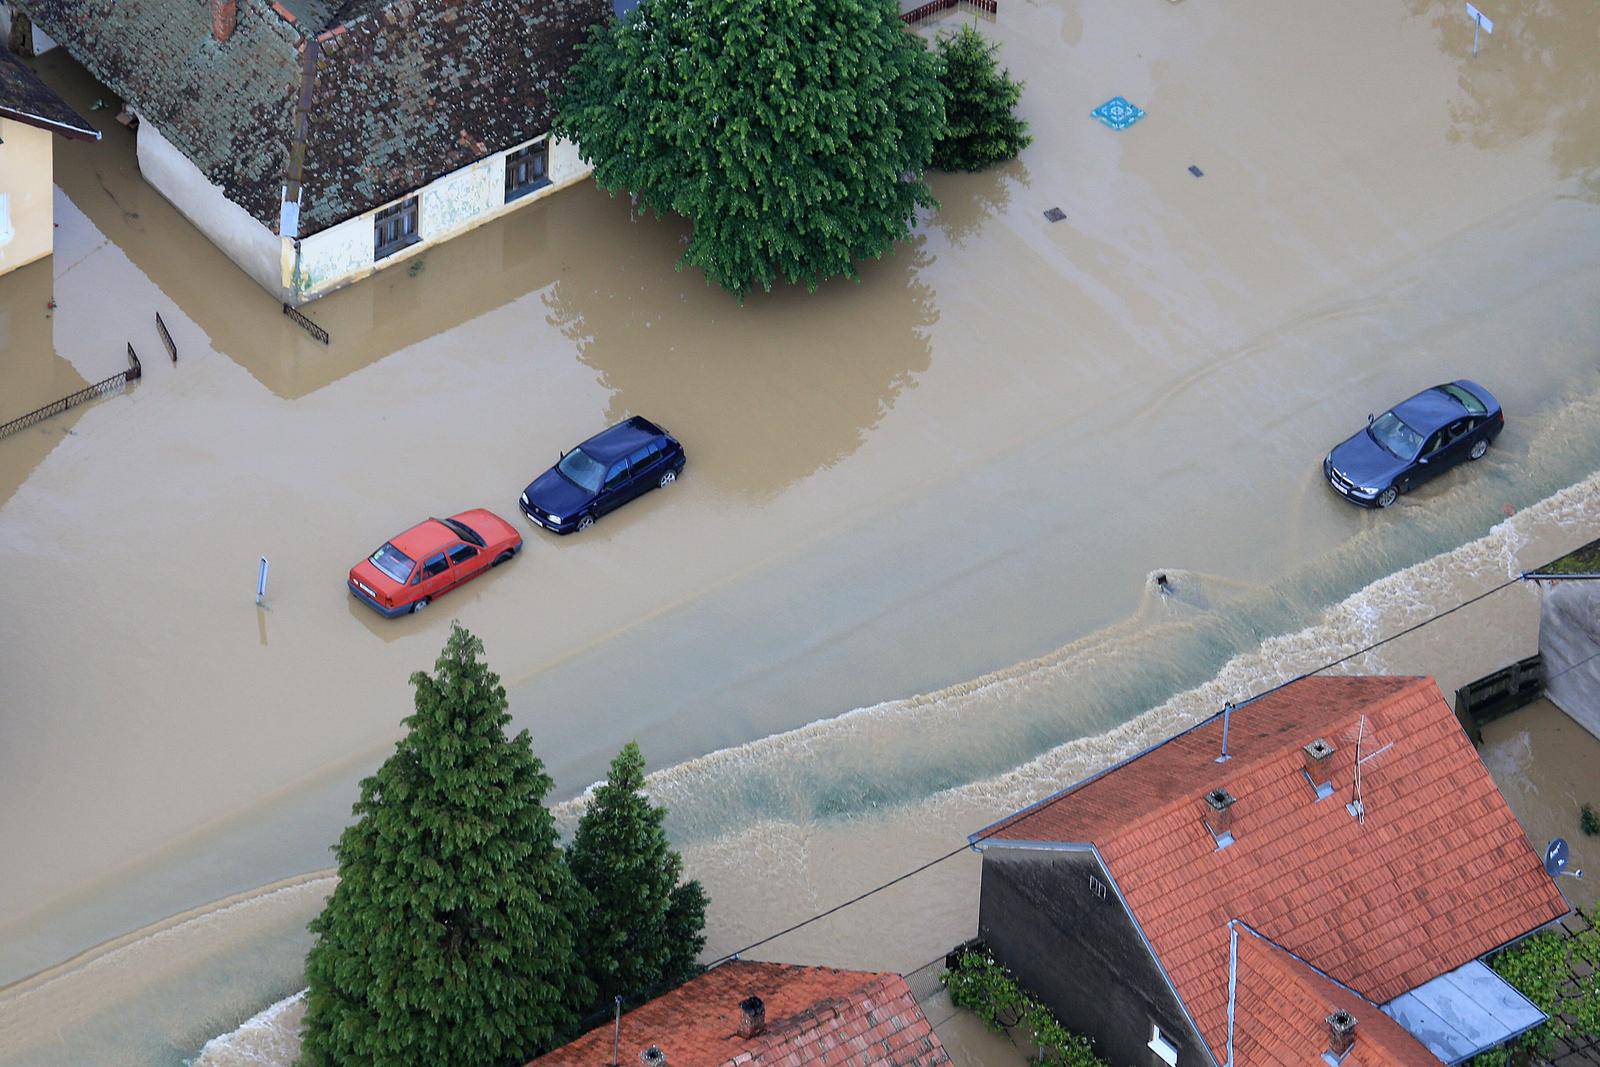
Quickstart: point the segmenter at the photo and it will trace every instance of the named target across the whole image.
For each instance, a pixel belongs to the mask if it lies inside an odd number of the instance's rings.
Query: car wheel
[[[1488,446],[1488,441],[1479,439],[1473,446],[1469,453],[1470,460],[1478,460],[1486,453]]]
[[[1383,508],[1391,507],[1396,501],[1398,496],[1398,491],[1393,485],[1381,491],[1376,500],[1378,507]]]
[[[663,488],[667,487],[676,480],[676,471],[672,470],[668,470],[662,474],[659,480],[658,485]]]
[[[579,518],[577,529],[580,532],[591,528],[595,523],[595,517],[591,514],[585,514]]]
[[[490,566],[495,567],[512,559],[515,554],[515,550],[507,550],[499,555]]]
[[[430,602],[430,598],[424,597],[413,603],[410,613],[415,614],[422,612]]]

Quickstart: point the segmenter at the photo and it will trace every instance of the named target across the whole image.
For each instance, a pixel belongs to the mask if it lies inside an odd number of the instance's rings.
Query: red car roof
[[[457,535],[437,519],[431,518],[392,538],[389,543],[418,562],[428,555],[460,541]]]

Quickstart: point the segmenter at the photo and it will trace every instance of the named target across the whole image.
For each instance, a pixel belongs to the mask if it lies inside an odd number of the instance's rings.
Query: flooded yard
[[[130,341],[145,360],[143,382],[0,443],[0,679],[0,1063],[175,1062],[300,986],[299,962],[357,781],[387,754],[410,707],[407,674],[432,662],[454,617],[480,635],[564,801],[579,795],[629,737],[641,740],[691,867],[713,892],[711,951],[727,951],[942,851],[994,815],[1277,675],[1321,662],[1332,644],[1394,629],[1594,537],[1600,422],[1600,84],[1592,56],[1600,9],[1510,2],[1477,58],[1470,23],[1445,0],[1348,4],[1334,26],[1268,2],[1005,0],[988,33],[1017,77],[1037,142],[1010,166],[933,179],[941,208],[859,281],[733,300],[675,265],[686,232],[583,183],[304,309],[332,338],[319,345],[138,177],[131,139],[69,60],[53,53],[39,67],[107,138],[57,145],[56,255],[0,280],[4,419],[121,369]],[[564,448],[633,412],[655,419],[685,442],[685,477],[572,539],[527,530],[523,556],[415,618],[379,619],[344,591],[349,564],[418,519],[484,505],[514,519],[517,493]],[[1454,377],[1494,388],[1509,422],[1493,451],[1379,513],[1352,509],[1321,482],[1320,459],[1370,412]],[[966,936],[975,917],[976,860],[967,856],[832,923],[763,950],[797,961],[911,970]],[[1354,666],[1438,675],[1449,688],[1527,652],[1530,590],[1513,587],[1446,639],[1435,628]],[[1148,112],[1120,134],[1088,117],[1115,94]],[[253,604],[256,559],[273,560],[266,607]],[[173,364],[154,329],[159,311],[180,353]]]

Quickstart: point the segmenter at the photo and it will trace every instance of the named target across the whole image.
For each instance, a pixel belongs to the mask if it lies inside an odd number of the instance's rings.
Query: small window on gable
[[[378,212],[374,217],[374,259],[381,259],[419,241],[420,237],[417,232],[418,214],[418,198],[413,196]]]
[[[1088,883],[1090,892],[1100,900],[1105,900],[1107,895],[1107,887],[1105,883],[1100,880],[1091,873],[1088,877]]]
[[[1175,1067],[1178,1059],[1178,1049],[1162,1032],[1158,1026],[1153,1025],[1151,1039],[1147,1046],[1169,1067]]]
[[[548,176],[548,140],[544,139],[508,153],[505,162],[505,202],[510,202],[550,183]]]

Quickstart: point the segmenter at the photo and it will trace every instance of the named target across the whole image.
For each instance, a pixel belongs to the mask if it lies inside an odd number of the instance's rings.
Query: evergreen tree
[[[854,274],[856,260],[879,257],[908,234],[917,208],[934,204],[922,177],[944,123],[944,92],[938,81],[939,64],[917,35],[904,32],[893,0],[644,0],[624,18],[594,28],[571,72],[555,129],[578,142],[601,188],[627,191],[659,215],[675,212],[693,221],[693,234],[682,259],[740,297],[757,284],[768,290],[778,277],[813,288],[825,277]]]
[[[682,856],[670,849],[663,827],[666,808],[653,805],[643,791],[645,762],[638,745],[630,741],[612,763],[607,781],[593,792],[568,852],[569,866],[593,903],[584,924],[581,943],[588,974],[598,990],[600,1007],[609,1006],[615,994],[627,996],[685,980],[695,972],[697,954],[703,948],[706,896],[697,880],[681,884]]]
[[[576,956],[576,926],[584,900],[564,861],[553,819],[542,804],[552,784],[525,731],[507,739],[506,694],[497,677],[481,660],[482,642],[456,623],[431,675],[414,673],[415,713],[404,721],[409,731],[377,772],[362,782],[354,821],[335,848],[341,880],[321,915],[309,925],[316,938],[307,960],[309,992],[303,1044],[305,1062],[318,1065],[416,1065],[479,1067],[522,1062],[565,1038],[592,994]]]
[[[1012,158],[1033,141],[1025,122],[1013,114],[1023,87],[998,66],[994,55],[999,46],[990,46],[976,29],[964,25],[957,33],[940,35],[935,48],[943,61],[942,82],[949,94],[946,105],[947,127],[934,147],[933,166],[944,171],[975,171]]]

